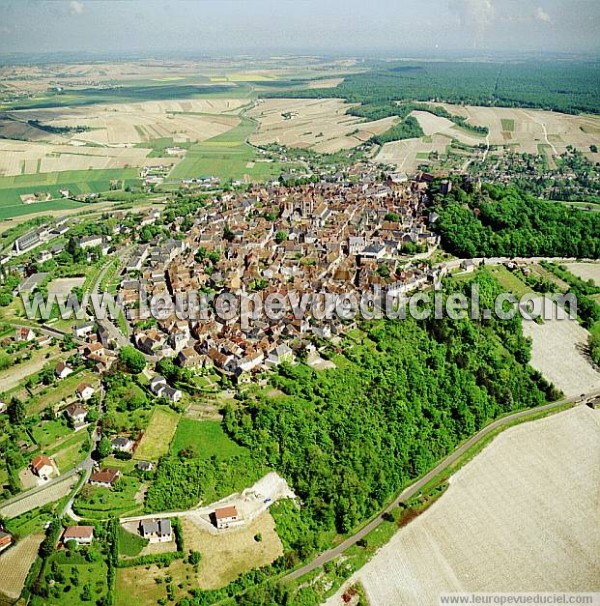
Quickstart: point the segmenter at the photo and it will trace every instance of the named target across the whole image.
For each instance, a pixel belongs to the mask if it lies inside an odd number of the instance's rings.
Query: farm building
[[[173,535],[172,526],[170,520],[162,520],[145,520],[140,522],[139,531],[141,536],[145,539],[149,540],[150,543],[156,543],[169,542],[173,540]]]
[[[93,542],[94,534],[94,526],[71,526],[66,528],[63,534],[62,540],[64,545],[71,540],[75,541],[79,545],[89,545]]]
[[[229,528],[230,524],[239,522],[239,517],[236,506],[229,506],[217,509],[216,509],[214,514],[217,528],[220,529],[224,529]]]

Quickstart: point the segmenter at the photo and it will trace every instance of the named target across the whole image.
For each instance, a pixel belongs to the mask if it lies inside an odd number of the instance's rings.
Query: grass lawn
[[[226,458],[238,455],[243,455],[248,451],[234,442],[224,433],[220,423],[213,421],[200,421],[184,418],[180,420],[173,442],[172,451],[177,453],[186,448],[192,446],[196,448],[198,453],[199,458],[208,459],[214,456],[221,458]]]
[[[119,525],[119,555],[130,557],[138,556],[143,549],[148,545],[149,541],[139,536],[129,532]]]
[[[203,142],[191,146],[185,157],[172,171],[168,178],[175,179],[180,179],[209,176],[220,177],[223,181],[247,179],[251,181],[263,181],[278,178],[282,170],[282,165],[277,162],[261,162],[257,161],[260,157],[254,148],[245,141],[252,134],[255,128],[255,123],[247,118],[242,118],[238,126],[223,134]]]
[[[85,430],[80,430],[69,439],[61,443],[59,447],[54,449],[52,455],[61,473],[65,473],[85,460],[87,453],[87,449],[83,449],[84,444],[89,440],[89,433]]]
[[[180,417],[180,415],[166,407],[161,407],[157,406],[154,410],[150,422],[138,447],[133,458],[139,460],[158,461],[159,458],[167,453],[172,439],[176,431]]]
[[[81,490],[74,503],[74,511],[80,516],[91,519],[106,519],[112,515],[119,517],[136,515],[142,511],[142,506],[135,502],[135,497],[142,484],[139,479],[129,476],[122,476],[112,488],[108,488],[88,485]]]
[[[72,429],[67,424],[65,420],[60,419],[44,421],[32,428],[31,432],[36,443],[43,449],[53,444],[62,438],[72,433]]]

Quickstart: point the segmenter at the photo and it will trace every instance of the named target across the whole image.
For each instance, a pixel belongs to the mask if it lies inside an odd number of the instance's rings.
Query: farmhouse
[[[146,472],[152,471],[153,467],[154,467],[152,462],[145,461],[141,461],[137,463],[136,468],[141,471]]]
[[[89,545],[93,542],[94,532],[94,526],[70,526],[65,529],[62,539],[63,544],[65,544],[71,540],[75,541],[79,545]]]
[[[34,473],[39,477],[44,479],[48,479],[54,472],[54,467],[51,460],[45,456],[41,455],[34,458],[31,463],[31,468]]]
[[[173,535],[172,526],[170,520],[145,520],[140,522],[139,531],[141,536],[146,539],[151,543],[156,543],[169,542],[173,540]]]
[[[230,524],[234,523],[239,522],[239,517],[236,506],[229,506],[221,508],[215,510],[215,517],[216,525],[218,529],[224,529],[229,528]]]
[[[111,488],[120,477],[120,471],[116,469],[111,468],[107,468],[100,471],[93,473],[90,478],[90,484],[96,486],[100,486],[108,488]]]
[[[10,534],[5,532],[5,531],[0,530],[0,552],[7,548],[11,545],[13,540],[11,535]]]

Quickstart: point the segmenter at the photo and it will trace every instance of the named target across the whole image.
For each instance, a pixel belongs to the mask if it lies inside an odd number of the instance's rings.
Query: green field
[[[139,460],[156,461],[168,452],[171,441],[178,425],[179,417],[177,413],[166,407],[156,407],[152,415],[150,422],[138,447],[133,458]]]
[[[84,487],[75,500],[73,507],[75,512],[84,518],[100,520],[107,519],[112,516],[120,517],[136,515],[141,512],[142,506],[136,502],[135,497],[142,485],[139,479],[132,476],[122,476],[112,488],[88,485]]]
[[[56,571],[52,587],[47,582],[45,576],[43,582],[50,594],[47,599],[33,594],[30,604],[34,606],[45,606],[49,604],[61,604],[61,606],[79,606],[87,603],[91,604],[102,603],[108,591],[106,580],[108,569],[99,543],[95,542],[87,551],[91,552],[92,557],[86,557],[80,552],[76,552],[68,556],[65,551],[56,551],[45,563],[45,571],[49,572],[53,567]]]
[[[515,123],[514,119],[501,119],[502,130],[506,132],[514,132],[515,130]]]
[[[211,421],[200,421],[184,418],[180,422],[174,439],[172,449],[173,453],[177,454],[182,450],[191,446],[197,450],[199,458],[206,459],[213,457],[226,458],[238,455],[244,455],[247,451],[242,447],[233,442],[224,432],[219,422]]]
[[[532,291],[530,287],[518,277],[503,266],[490,267],[490,271],[506,291],[512,293],[519,299],[526,295],[530,294]]]
[[[111,180],[123,180],[127,186],[138,182],[137,169],[130,169],[67,171],[5,177],[0,177],[0,220],[35,213],[57,211],[84,208],[86,204],[60,198],[59,189],[68,189],[72,195],[100,192],[105,192],[109,190]],[[37,192],[49,192],[55,199],[51,201],[31,204],[23,204],[19,196],[23,194],[30,194]]]
[[[278,178],[282,170],[281,164],[274,162],[256,162],[258,155],[257,151],[245,141],[254,132],[255,123],[249,119],[243,117],[241,122],[238,126],[223,134],[203,142],[191,146],[185,157],[173,170],[169,176],[172,179],[196,178],[209,176],[220,177],[223,181],[236,180],[242,180],[246,178],[251,181],[261,181]]]

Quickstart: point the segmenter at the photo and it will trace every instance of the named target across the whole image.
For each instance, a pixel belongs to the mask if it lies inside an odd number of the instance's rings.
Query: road
[[[553,410],[570,403],[574,404],[582,400],[582,395],[574,398],[568,398],[532,409],[522,411],[506,416],[491,423],[469,439],[428,473],[401,492],[399,496],[375,518],[353,535],[335,547],[324,552],[309,563],[285,576],[282,580],[295,580],[311,572],[338,557],[345,551],[378,527],[384,521],[382,516],[389,513],[395,508],[414,497],[431,481],[448,467],[454,463],[470,449],[497,429],[504,427],[519,419],[534,415],[540,412]],[[600,390],[584,395],[583,399],[588,399],[600,395]]]

